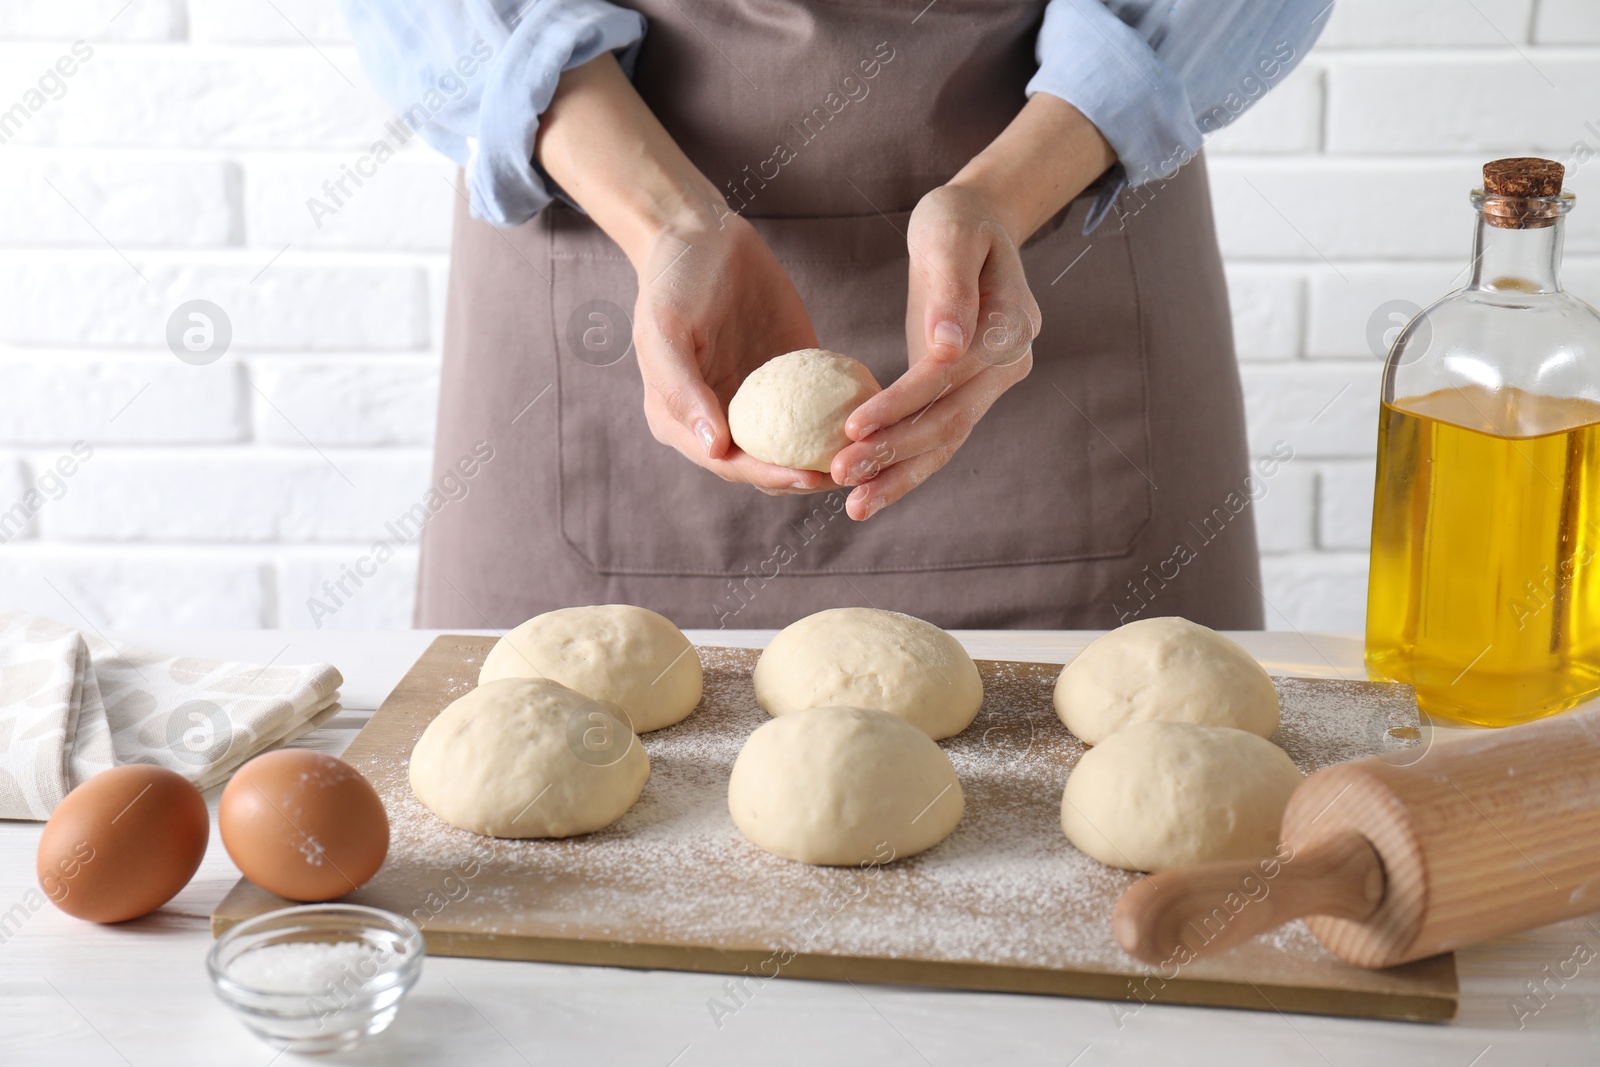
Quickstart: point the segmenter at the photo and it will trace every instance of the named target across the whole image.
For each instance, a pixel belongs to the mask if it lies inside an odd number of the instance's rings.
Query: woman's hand
[[[1041,327],[1040,311],[1029,287],[1017,249],[997,205],[982,192],[953,183],[929,191],[914,210],[908,226],[909,282],[906,330],[909,369],[898,380],[854,410],[845,427],[853,442],[834,457],[831,474],[839,484],[857,486],[847,500],[847,515],[862,521],[906,495],[949,461],[1000,395],[1027,376],[1032,366],[1032,342]]]
[[[744,218],[725,212],[715,226],[694,224],[662,230],[637,263],[640,288],[634,316],[634,336],[645,387],[644,413],[655,438],[726,480],[750,483],[770,495],[812,492],[832,486],[825,474],[779,466],[756,459],[733,444],[725,415],[728,401],[749,372],[777,354],[817,346],[817,338],[796,289],[763,240]]]
[[[746,220],[730,213],[715,186],[699,172],[647,107],[609,52],[562,75],[555,95],[540,121],[535,156],[554,180],[626,253],[640,280],[633,332],[645,388],[645,416],[655,437],[726,480],[750,483],[770,494],[810,492],[832,486],[822,472],[802,471],[761,462],[733,445],[725,417],[725,405],[749,371],[779,353],[816,345],[816,337],[797,293],[779,263]]]
[[[835,456],[831,473],[838,483],[857,486],[847,501],[847,514],[861,521],[901,498],[947,463],[1000,395],[1027,375],[1032,367],[1032,342],[1041,328],[1040,313],[1024,274],[1017,248],[1116,161],[1114,151],[1087,117],[1066,101],[1038,91],[997,138],[946,184],[922,197],[909,224],[910,281],[906,323],[909,369],[899,380],[852,412],[845,430],[854,442]]]

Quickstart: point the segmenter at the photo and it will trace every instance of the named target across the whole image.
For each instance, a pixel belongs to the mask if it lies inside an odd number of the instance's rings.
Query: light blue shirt
[[[551,101],[560,73],[613,50],[629,75],[647,27],[642,14],[601,0],[342,0],[363,65],[376,88],[414,130],[465,170],[473,215],[505,227],[525,222],[559,194],[531,160],[539,118]],[[1288,74],[1314,43],[1332,7],[1332,0],[1049,0],[1036,43],[1037,70],[1026,93],[1046,92],[1072,103],[1095,124],[1119,156],[1111,180],[1101,186],[1087,226],[1097,225],[1122,189],[1168,178],[1201,148],[1206,134],[1229,124]]]

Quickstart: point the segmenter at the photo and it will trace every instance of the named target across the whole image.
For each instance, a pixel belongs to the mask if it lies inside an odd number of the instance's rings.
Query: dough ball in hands
[[[491,649],[480,671],[479,684],[504,678],[541,677],[556,681],[590,698],[617,705],[628,716],[632,729],[641,733],[668,727],[687,717],[699,703],[702,692],[702,666],[693,645],[669,619],[641,607],[617,604],[557,609],[535,617],[511,630]]]
[[[412,751],[409,770],[411,787],[417,798],[444,821],[475,833],[504,838],[566,837],[598,830],[617,820],[636,802],[649,775],[650,761],[631,729],[607,706],[548,679],[502,679],[485,683],[448,705],[428,726]]]
[[[840,608],[821,611],[791,624],[775,636],[758,660],[753,679],[757,702],[774,718],[813,707],[833,705],[880,709],[905,719],[937,740],[958,734],[974,720],[982,704],[983,687],[976,665],[959,642],[935,625],[908,615],[871,608]]]
[[[881,389],[869,370],[855,359],[823,349],[804,349],[775,357],[756,369],[742,383],[729,404],[728,416],[731,438],[743,451],[763,461],[797,469],[827,472],[835,455],[852,442],[843,429],[850,412]]]
[[[1213,630],[1179,617],[1161,617],[1129,623],[1096,639],[1061,671],[1054,693],[1054,706],[1063,723],[1085,744],[1099,744],[1125,724],[1154,720],[1232,727],[1270,738],[1279,724],[1279,701],[1269,675],[1256,661],[1237,644]]]
[[[1148,720],[1127,725],[1084,754],[1068,778],[1062,801],[1061,826],[1068,839],[1083,852],[1112,867],[1149,871],[1268,856],[1277,849],[1283,811],[1303,777],[1287,754],[1273,743],[1245,730]]]
[[[959,781],[945,753],[925,733],[900,718],[878,710],[846,707],[817,707],[768,722],[750,734],[732,769],[728,797],[730,815],[741,833],[758,847],[784,858],[817,865],[854,865],[891,862],[932,848],[952,832],[963,814],[964,800]]]

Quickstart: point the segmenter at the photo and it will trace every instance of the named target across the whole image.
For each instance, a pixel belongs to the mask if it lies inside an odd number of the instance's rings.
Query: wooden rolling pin
[[[1328,949],[1355,966],[1383,968],[1600,909],[1600,711],[1585,711],[1337,765],[1310,775],[1293,795],[1284,816],[1278,858],[1166,871],[1141,879],[1124,892],[1113,914],[1113,930],[1124,951],[1147,963],[1183,963],[1301,918]]]

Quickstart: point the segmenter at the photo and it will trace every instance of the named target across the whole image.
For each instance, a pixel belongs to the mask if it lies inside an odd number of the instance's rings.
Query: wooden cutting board
[[[408,789],[407,762],[416,739],[442,707],[472,688],[493,638],[445,635],[435,640],[343,754],[375,784],[391,817],[392,847],[379,875],[345,900],[408,915],[420,924],[433,954],[740,974],[747,993],[770,975],[1105,998],[1125,1002],[1129,1013],[1150,1002],[1422,1020],[1449,1019],[1457,1009],[1457,983],[1451,954],[1380,972],[1351,968],[1325,951],[1299,922],[1215,957],[1162,973],[1121,953],[1109,930],[1113,905],[1135,875],[1105,867],[1074,849],[1059,830],[1060,795],[1083,746],[1057,720],[1050,700],[1059,665],[981,660],[986,697],[978,719],[963,734],[942,743],[962,781],[967,812],[953,836],[923,855],[868,870],[812,867],[775,858],[745,841],[726,810],[726,779],[745,737],[768,718],[756,704],[750,679],[756,650],[702,648],[706,679],[703,704],[683,724],[644,736],[653,769],[640,801],[620,822],[590,836],[552,841],[496,841],[448,826],[421,805]],[[1417,742],[1417,712],[1409,687],[1327,680],[1277,679],[1284,721],[1275,738],[1305,771]],[[289,902],[240,880],[212,916],[213,933]]]

